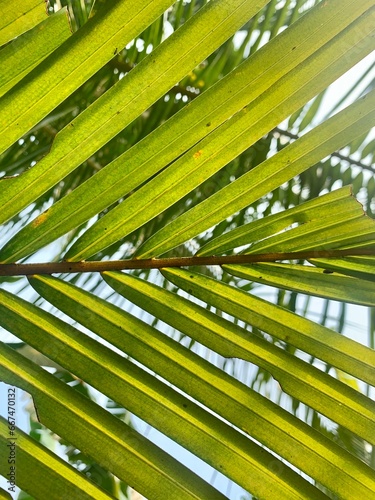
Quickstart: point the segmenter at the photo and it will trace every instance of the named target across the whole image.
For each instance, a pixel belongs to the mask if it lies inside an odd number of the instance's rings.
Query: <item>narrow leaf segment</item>
[[[16,452],[16,471],[17,485],[35,498],[47,498],[51,500],[60,500],[62,491],[70,500],[89,500],[93,498],[100,500],[109,500],[115,498],[105,492],[101,488],[90,481],[84,475],[26,434],[17,427],[14,432]],[[4,451],[12,444],[9,434],[9,422],[0,416],[0,445]],[[0,472],[5,478],[9,473],[9,464],[6,460],[10,455],[2,453],[0,457]]]
[[[21,388],[33,395],[35,405],[41,422],[67,441],[71,443],[128,484],[132,484],[141,493],[148,497],[157,498],[160,493],[160,484],[163,484],[163,493],[169,498],[177,498],[183,500],[220,500],[226,497],[133,429],[75,390],[4,344],[0,344],[0,379]]]
[[[155,217],[185,196],[262,137],[289,115],[294,110],[302,105],[360,59],[372,49],[372,34],[375,21],[375,7],[367,15],[358,19],[319,51],[298,66],[248,106],[217,128],[211,134],[153,179],[118,205],[87,230],[74,244],[66,254],[66,259],[72,261],[86,259],[125,237]],[[147,243],[148,256],[163,253],[176,245],[176,241],[171,246],[169,240],[162,252],[159,247],[155,253],[155,238],[161,238],[157,232],[152,241]],[[269,192],[270,188],[279,185],[279,178],[276,184],[261,183],[261,194]],[[180,229],[172,231],[172,238],[186,241],[187,235],[180,239]],[[144,247],[137,256],[146,257]],[[354,47],[348,50],[348,37]],[[190,218],[182,226],[182,231],[186,224],[190,225]],[[282,182],[294,175],[290,173]],[[194,224],[191,230],[197,231]],[[366,123],[368,131],[368,117]],[[199,157],[195,156],[199,150]]]
[[[349,388],[316,368],[262,339],[236,326],[186,299],[137,278],[124,274],[121,278],[121,285],[115,289],[142,308],[225,357],[235,357],[255,363],[270,372],[279,382],[285,391],[345,426],[370,441],[375,440],[375,427],[373,403],[367,398],[352,389],[347,393]],[[365,381],[374,382],[375,376],[374,364],[375,356],[373,351],[348,339],[344,339],[339,334],[260,299],[234,289],[218,282],[189,271],[167,269],[163,271],[167,278],[181,288],[223,311],[227,311],[243,321],[280,338],[338,367],[345,365],[344,370],[362,378],[365,371]],[[361,362],[353,354],[353,350],[362,349]],[[336,411],[339,403],[341,412]]]
[[[14,4],[13,1],[3,1],[1,3],[0,35],[0,46],[13,39],[35,26],[46,18],[47,14],[45,0],[23,0],[21,5]]]
[[[308,474],[316,478],[327,487],[337,492],[338,476],[342,474],[343,450],[286,411],[250,389],[161,332],[121,309],[77,287],[63,281],[47,277],[33,277],[30,281],[37,291],[75,320],[118,348],[218,414]],[[121,287],[126,277],[119,273],[105,273],[105,280],[114,288]],[[294,477],[289,475],[284,463],[281,468],[284,472],[276,481],[288,481],[290,485],[295,484]],[[250,492],[259,493],[262,487],[252,474]],[[295,485],[300,488],[300,494],[317,495],[317,492],[308,492],[302,484]],[[267,476],[263,476],[264,486],[271,487],[267,480]],[[319,466],[321,458],[326,462],[324,467]],[[349,468],[355,469],[357,460]],[[352,462],[352,457],[348,456],[349,462]]]

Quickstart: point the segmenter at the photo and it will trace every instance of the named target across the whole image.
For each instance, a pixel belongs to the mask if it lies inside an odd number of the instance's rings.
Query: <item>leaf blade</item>
[[[115,48],[122,48],[138,34],[170,5],[170,0],[154,0],[147,2],[117,0],[111,4],[111,10],[102,9],[79,30],[57,49],[44,61],[21,83],[1,99],[0,126],[1,135],[0,142],[0,152],[4,151],[44,117],[114,56]],[[50,86],[44,85],[47,80]]]
[[[160,332],[120,309],[76,287],[53,278],[38,276],[30,280],[38,292],[55,304],[59,304],[63,311],[86,327],[101,335],[105,334],[105,339],[169,381],[209,408],[248,433],[307,473],[319,478],[322,483],[331,488],[338,483],[337,478],[341,471],[342,449],[334,447],[331,441],[322,439],[308,426],[285,411],[279,408],[267,399],[257,394]],[[121,284],[125,275],[119,273],[105,273],[104,277],[108,283],[121,292]],[[316,460],[316,454],[327,463],[322,468]],[[85,304],[90,313],[84,311],[81,304]],[[294,484],[294,477],[287,479]]]
[[[294,264],[294,265],[270,263],[256,264],[249,266],[238,266],[228,265],[224,266],[225,271],[238,277],[252,281],[280,288],[294,291],[298,293],[304,293],[315,296],[372,307],[375,305],[375,293],[373,285],[356,279],[334,274],[325,274],[324,271],[311,267]]]
[[[306,363],[263,340],[246,332],[183,298],[128,275],[122,275],[122,293],[124,293],[126,280],[126,297],[152,314],[182,331],[225,357],[237,357],[254,363],[270,372],[288,393],[337,421],[346,414],[344,421],[339,422],[369,440],[375,439],[375,422],[370,422],[373,418],[370,408],[372,404],[368,399],[351,389],[347,396],[342,396],[350,388]],[[223,311],[227,311],[242,320],[292,343],[321,359],[332,358],[334,366],[344,364],[348,372],[355,371],[356,376],[363,378],[365,369],[369,381],[374,379],[375,373],[373,361],[375,354],[369,349],[355,342],[343,338],[327,328],[319,327],[322,338],[318,349],[313,347],[318,338],[311,340],[318,326],[281,308],[214,281],[215,285],[212,289],[211,280],[195,273],[172,268],[163,270],[166,277],[179,287]],[[228,310],[222,289],[230,295],[239,296],[236,305],[232,299]],[[347,356],[353,355],[353,346],[362,352],[350,362]],[[339,416],[335,410],[338,400],[341,410]],[[294,379],[297,383],[292,382],[291,370],[296,370]],[[302,345],[300,338],[302,334],[307,343]],[[269,326],[277,322],[277,330]],[[270,309],[274,309],[274,314],[270,317]],[[348,413],[342,409],[348,405]],[[358,423],[366,415],[362,424]],[[317,389],[319,396],[313,394]],[[253,308],[249,305],[254,300]]]
[[[17,260],[38,249],[87,220],[133,190],[174,160],[224,121],[267,89],[289,70],[305,59],[318,46],[331,38],[339,30],[337,21],[338,9],[347,23],[352,19],[359,8],[363,8],[363,4],[356,4],[354,12],[349,7],[351,1],[346,0],[338,3],[330,2],[326,8],[321,6],[300,19],[301,20],[257,52],[250,58],[184,108],[153,132],[100,171],[51,208],[48,213],[48,217],[40,216],[33,225],[26,226],[14,239],[10,249],[3,253],[5,259]],[[280,56],[279,44],[282,44],[282,55]],[[301,40],[299,44],[295,46],[295,39]]]
[[[5,47],[0,53],[0,61],[2,72],[0,75],[0,97],[3,95],[68,38],[71,34],[66,7],[48,18],[26,33],[22,35]]]
[[[42,423],[73,444],[79,449],[94,457],[97,462],[125,481],[135,485],[138,491],[155,497],[160,491],[160,480],[168,494],[182,499],[217,498],[225,498],[197,476],[192,479],[192,473],[131,428],[79,393],[29,361],[19,354],[6,346],[2,345],[0,351],[0,371],[2,379],[13,385],[20,387],[32,394]]]
[[[85,377],[85,381],[164,433],[206,461],[246,489],[254,488],[253,481],[255,477],[258,485],[256,491],[261,494],[270,489],[297,499],[301,488],[309,490],[308,486],[290,471],[288,475],[291,483],[278,477],[268,465],[272,457],[235,430],[159,380],[106,347],[74,329],[56,318],[21,300],[4,293],[2,295],[3,307],[7,309],[7,318],[2,323],[20,338],[56,361],[80,378]]]
[[[226,122],[155,178],[137,191],[103,217],[86,232],[69,250],[65,257],[69,260],[79,260],[86,259],[124,237],[150,220],[184,196],[216,172],[280,122],[293,109],[299,105],[298,98],[304,101],[320,88],[333,79],[334,71],[343,71],[343,64],[348,63],[347,39],[342,35],[329,44],[329,50],[311,58],[296,71],[292,71],[293,78],[283,78],[276,86],[278,90],[272,88],[252,104],[251,111],[245,109]],[[375,8],[372,13],[351,26],[349,30],[355,38],[366,31],[364,27],[358,30],[360,24],[371,17],[375,18]],[[361,49],[368,51],[365,47],[371,38],[364,35],[364,39],[361,43]],[[356,46],[352,54],[358,57],[359,51]],[[145,253],[141,250],[137,257],[144,257]],[[341,63],[338,54],[342,51]],[[333,59],[335,70],[330,65]],[[367,28],[373,29],[370,23]],[[299,85],[303,86],[295,92]],[[323,72],[321,65],[325,68]]]
[[[2,204],[1,221],[5,221],[17,213],[61,180],[122,130],[174,85],[177,80],[185,75],[240,27],[246,18],[246,14],[254,11],[254,3],[249,0],[219,0],[207,4],[191,19],[139,63],[126,77],[119,81],[57,134],[50,153],[32,168],[7,184],[9,189],[0,192],[0,203]],[[14,121],[18,115],[15,110],[4,109],[4,116],[0,116],[0,122],[15,130]],[[86,35],[85,27],[90,25],[90,21],[69,39],[78,41],[72,50],[78,50],[80,40],[75,37],[83,31],[82,38]],[[133,28],[138,32],[148,19],[143,17]],[[10,92],[2,98],[7,99],[14,106],[15,96]],[[27,100],[27,110],[30,114],[39,101],[35,98],[32,107]],[[46,94],[43,98],[50,108],[51,103],[50,95]],[[68,76],[76,86],[75,71]],[[15,141],[5,131],[0,137]],[[87,30],[91,37],[95,37],[96,30]],[[268,0],[257,0],[256,8]],[[159,0],[156,4],[163,5],[170,0]],[[106,33],[106,45],[113,44]],[[53,55],[64,49],[68,40]],[[74,57],[68,50],[64,57]],[[48,66],[48,70],[55,72],[57,68]],[[23,99],[29,98],[27,93],[21,93]],[[41,64],[50,64],[50,57]],[[132,34],[130,30],[125,30],[128,37]],[[79,50],[79,61],[83,57]],[[59,95],[57,88],[52,91]],[[99,57],[95,56],[95,60],[99,62]],[[84,71],[79,67],[83,77]]]
[[[173,221],[149,239],[140,249],[137,255],[140,259],[162,254],[192,237],[206,230],[241,209],[247,206],[286,181],[302,172],[328,154],[343,146],[356,134],[368,129],[369,123],[375,119],[374,105],[375,101],[375,91],[370,97],[358,102],[322,124],[239,178]],[[248,243],[253,233],[252,226],[248,225],[236,229],[213,240],[198,251],[198,255],[207,255],[211,253],[216,253]],[[363,118],[363,112],[367,115]]]
[[[107,500],[114,497],[106,493],[71,466],[37,442],[33,440],[21,430],[17,428],[15,431],[16,440],[17,466],[16,472],[17,480],[17,485],[32,496],[37,497],[43,495],[53,500],[58,500],[61,496],[63,490],[71,499],[80,500],[78,499],[89,500],[96,497],[99,500]],[[0,445],[5,447],[10,444],[8,422],[2,417],[0,417]],[[0,471],[5,478],[9,472],[9,464],[5,464],[5,460],[0,459]],[[30,476],[30,470],[34,471]],[[1,457],[5,459],[4,453]]]
[[[24,0],[22,3],[22,9],[15,7],[13,2],[5,0],[3,0],[1,5],[2,9],[2,14],[0,22],[0,46],[30,29],[46,18],[46,9],[44,0]]]

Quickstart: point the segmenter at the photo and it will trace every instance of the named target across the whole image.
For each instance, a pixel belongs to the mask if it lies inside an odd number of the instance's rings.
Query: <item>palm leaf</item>
[[[75,469],[44,447],[40,445],[24,433],[18,429],[17,436],[14,446],[17,446],[17,468],[19,468],[17,476],[17,484],[24,489],[30,488],[38,492],[38,495],[51,498],[61,498],[61,491],[65,491],[69,497],[77,499],[81,498],[87,500],[91,498],[106,499],[113,498],[102,490],[94,485]],[[1,445],[5,448],[10,444],[9,437],[9,424],[2,416],[0,419],[0,439]],[[1,468],[1,474],[6,477],[9,472],[9,465],[5,461],[6,455],[2,453]],[[34,471],[32,477],[30,477],[30,470]]]
[[[45,3],[41,0],[26,0],[23,5],[23,10],[21,11],[16,10],[10,2],[3,1],[1,2],[2,10],[2,16],[0,24],[0,45],[2,45],[32,28],[45,19],[46,15]]]
[[[115,0],[109,7],[101,2],[65,3],[72,18],[73,34],[68,30],[65,8],[46,18],[43,1],[26,1],[24,22],[6,0],[0,34],[0,59],[5,75],[0,81],[1,159],[5,176],[1,181],[0,197],[4,239],[0,254],[2,281],[0,315],[4,338],[0,345],[0,379],[31,393],[40,423],[77,451],[73,468],[12,424],[17,437],[17,485],[36,498],[55,497],[63,490],[72,498],[121,498],[129,485],[149,498],[226,498],[222,486],[217,489],[93,399],[92,390],[107,397],[118,408],[143,420],[257,498],[369,498],[375,495],[375,480],[365,445],[375,443],[374,405],[370,387],[375,385],[374,350],[327,327],[329,300],[373,307],[374,221],[365,215],[347,187],[313,198],[340,180],[353,182],[354,195],[366,187],[369,208],[375,187],[364,171],[375,146],[368,133],[375,120],[375,95],[371,82],[362,96],[339,111],[332,107],[320,124],[317,119],[329,85],[373,50],[375,9],[372,1],[334,0],[294,3],[262,0],[162,1]],[[320,323],[302,316],[295,307],[298,294],[327,299]],[[349,155],[360,150],[359,174],[349,167],[346,174],[332,163],[349,144]],[[27,359],[6,343],[5,329],[42,357]],[[98,485],[79,471],[82,464],[93,464],[114,480]],[[266,290],[257,283],[279,289],[278,305],[256,295]],[[23,278],[16,284],[8,280],[23,274],[32,275],[28,281],[38,295],[37,304]],[[227,368],[230,361],[252,373],[243,379]],[[0,419],[0,442],[4,447],[9,429]],[[49,256],[44,264],[34,264],[40,251]],[[264,380],[270,394],[254,389]],[[7,475],[7,463],[0,461],[0,474]],[[260,217],[260,206],[267,201],[266,217]],[[301,419],[296,410],[304,405],[307,414]],[[285,397],[292,405],[292,412],[282,407]],[[37,365],[46,362],[56,376]],[[322,416],[331,422],[331,430],[325,427]],[[282,133],[293,141],[283,144]],[[28,479],[31,467],[37,476]],[[310,196],[301,195],[307,185]],[[43,274],[61,274],[56,279]]]

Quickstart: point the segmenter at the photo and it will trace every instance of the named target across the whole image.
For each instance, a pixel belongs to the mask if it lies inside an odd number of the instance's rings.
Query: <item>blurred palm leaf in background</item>
[[[0,379],[31,394],[30,436],[17,428],[17,486],[22,490],[18,498],[112,498],[134,498],[135,490],[148,498],[208,499],[231,498],[374,498],[375,422],[373,391],[375,380],[374,249],[375,180],[373,175],[375,100],[373,64],[375,9],[372,0],[257,0],[49,1],[25,0],[21,7],[8,0],[1,0],[0,41],[0,220],[1,225]],[[144,258],[203,257],[239,255],[275,254],[307,251],[306,258],[279,257],[277,262],[154,268],[141,268]],[[22,277],[6,273],[6,264],[41,262],[50,263],[48,273]],[[102,261],[103,273],[58,273],[58,262]],[[13,419],[0,419],[0,444],[5,450]],[[361,61],[343,91],[331,84]],[[112,271],[107,261],[130,260],[130,272]],[[10,467],[2,453],[0,472],[6,479]]]

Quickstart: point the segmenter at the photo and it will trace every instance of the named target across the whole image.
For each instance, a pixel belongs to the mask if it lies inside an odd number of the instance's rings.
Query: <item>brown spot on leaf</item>
[[[33,220],[31,224],[33,228],[34,227],[38,227],[41,224],[47,219],[48,215],[48,210],[45,211],[45,212],[41,214]]]
[[[202,154],[202,150],[198,150],[200,151],[195,152],[193,156],[194,159],[198,159]]]

